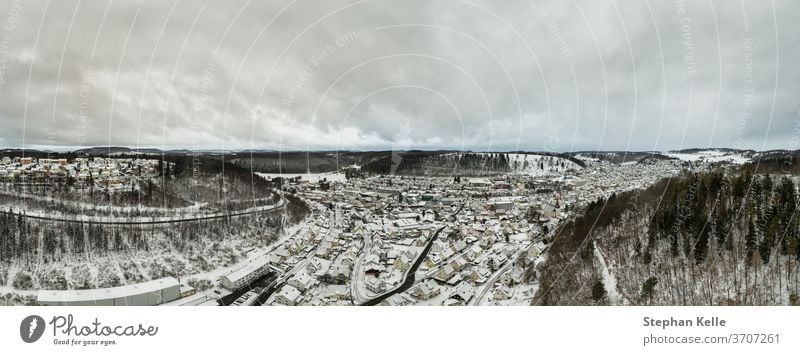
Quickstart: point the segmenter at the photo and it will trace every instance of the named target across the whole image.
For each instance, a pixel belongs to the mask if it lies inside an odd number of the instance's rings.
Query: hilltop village
[[[137,181],[158,177],[161,166],[158,159],[120,158],[113,158],[95,157],[91,158],[81,157],[70,160],[63,158],[52,159],[48,158],[18,157],[1,157],[0,162],[0,182],[19,184],[49,184],[62,183],[69,186],[82,187],[94,187],[109,190],[129,189]]]

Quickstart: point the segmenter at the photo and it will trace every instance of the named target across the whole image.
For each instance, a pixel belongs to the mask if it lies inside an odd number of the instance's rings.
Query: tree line
[[[541,304],[588,303],[596,302],[591,296],[601,294],[596,287],[600,270],[594,255],[594,247],[601,248],[614,268],[621,291],[632,303],[679,305],[754,304],[793,304],[798,302],[800,247],[800,214],[796,213],[798,193],[794,177],[790,175],[753,174],[750,168],[684,174],[680,177],[663,180],[644,190],[629,192],[598,200],[586,206],[582,214],[564,225],[551,247],[547,264],[541,271],[541,286],[536,301]]]

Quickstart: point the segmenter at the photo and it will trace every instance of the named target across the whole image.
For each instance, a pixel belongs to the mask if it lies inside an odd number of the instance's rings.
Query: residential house
[[[287,284],[296,288],[301,291],[305,291],[311,288],[317,281],[312,277],[305,271],[301,271],[296,274],[291,278],[287,282]]]
[[[442,289],[436,284],[436,282],[428,278],[426,281],[414,287],[411,293],[413,296],[420,300],[428,300],[439,295]]]
[[[504,285],[496,289],[493,293],[493,299],[496,300],[507,300],[511,298],[513,294],[513,290],[509,287]]]
[[[376,294],[378,294],[382,293],[386,291],[386,284],[384,281],[374,277],[367,277],[365,283],[368,290]]]
[[[274,302],[281,305],[291,306],[295,306],[300,302],[302,297],[302,293],[296,288],[290,285],[286,285],[281,288],[274,298]]]

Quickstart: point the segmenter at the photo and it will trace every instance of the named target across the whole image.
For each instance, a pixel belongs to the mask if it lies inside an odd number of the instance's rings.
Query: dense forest
[[[170,155],[159,162],[159,175],[146,182],[155,189],[136,192],[76,191],[67,192],[57,188],[48,190],[47,186],[31,187],[39,190],[25,190],[27,197],[0,194],[0,201],[4,206],[0,213],[0,285],[8,285],[20,290],[43,289],[80,289],[115,286],[168,276],[183,276],[204,273],[220,267],[230,266],[246,255],[248,251],[274,243],[286,225],[299,222],[310,214],[308,206],[299,198],[287,195],[285,209],[269,210],[248,210],[246,214],[220,215],[220,211],[235,212],[258,206],[272,206],[281,200],[272,183],[254,174],[247,169],[215,157],[200,157],[189,155]],[[139,222],[130,224],[99,219],[90,222],[47,220],[47,216],[56,213],[64,219],[70,214],[81,216],[144,216],[173,217],[175,207],[190,205],[201,206],[195,213],[175,215],[185,220],[160,223]],[[138,204],[138,198],[105,200],[102,196],[123,193],[140,194],[168,196],[181,204],[164,204],[157,208]],[[28,215],[32,210],[43,213]],[[25,208],[18,208],[21,201]]]
[[[282,228],[281,214],[272,212],[234,217],[227,219],[203,220],[152,225],[96,224],[89,222],[68,222],[35,220],[10,212],[2,212],[0,216],[0,249],[0,262],[22,261],[27,265],[53,262],[71,258],[108,256],[112,252],[149,251],[152,247],[150,241],[156,233],[173,234],[179,238],[170,241],[170,249],[181,251],[186,244],[201,238],[216,240],[225,235],[234,235],[246,229],[261,231],[268,235]],[[292,218],[296,220],[304,218],[307,213],[307,207],[296,199],[291,202]]]
[[[405,152],[394,152],[390,155],[377,159],[362,167],[363,171],[378,174],[451,176],[456,175],[476,176],[489,175],[531,168],[543,170],[553,164],[557,164],[565,169],[564,161],[569,161],[583,167],[583,162],[573,157],[566,155],[546,153],[536,153],[530,156],[542,156],[541,160],[531,161],[532,166],[521,166],[521,162],[512,160],[511,155],[516,153],[486,153],[427,151],[409,151]]]
[[[277,196],[272,190],[275,186],[269,181],[253,173],[248,169],[235,164],[222,157],[201,157],[188,155],[165,157],[166,165],[170,167],[162,181],[165,190],[182,199],[197,203],[209,204],[207,209],[215,211],[229,211],[277,202]]]
[[[267,246],[275,242],[286,223],[304,218],[308,213],[308,208],[300,199],[290,198],[286,216],[282,211],[268,212],[220,219],[147,225],[98,224],[88,223],[33,220],[19,214],[0,212],[0,285],[8,284],[18,289],[55,289],[108,287],[168,276],[180,277],[232,265],[250,249]],[[104,268],[114,272],[102,272]],[[9,270],[17,271],[9,275]]]
[[[800,151],[781,151],[772,151],[764,152],[757,158],[746,164],[742,168],[743,171],[747,171],[758,174],[785,174],[800,175]]]
[[[550,305],[591,304],[688,305],[779,305],[798,304],[800,262],[800,214],[796,214],[798,194],[796,177],[789,175],[756,174],[750,165],[739,170],[733,169],[701,173],[687,173],[680,177],[661,181],[645,190],[628,192],[599,200],[588,205],[580,216],[562,226],[547,255],[547,261],[539,268],[540,286],[533,304]]]
[[[335,172],[353,165],[363,165],[391,154],[391,152],[341,152],[333,151],[331,152],[242,152],[226,158],[232,163],[249,170],[260,173],[276,174],[277,173],[294,174]]]

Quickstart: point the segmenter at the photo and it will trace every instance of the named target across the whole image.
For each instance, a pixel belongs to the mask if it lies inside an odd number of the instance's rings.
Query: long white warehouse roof
[[[274,259],[270,254],[266,254],[255,258],[239,268],[235,270],[224,276],[230,281],[235,283],[242,279],[259,270],[269,265]]]
[[[38,302],[84,302],[96,300],[103,300],[121,298],[155,292],[172,287],[179,287],[180,283],[173,277],[164,278],[140,283],[109,288],[80,290],[39,290],[37,297]]]

